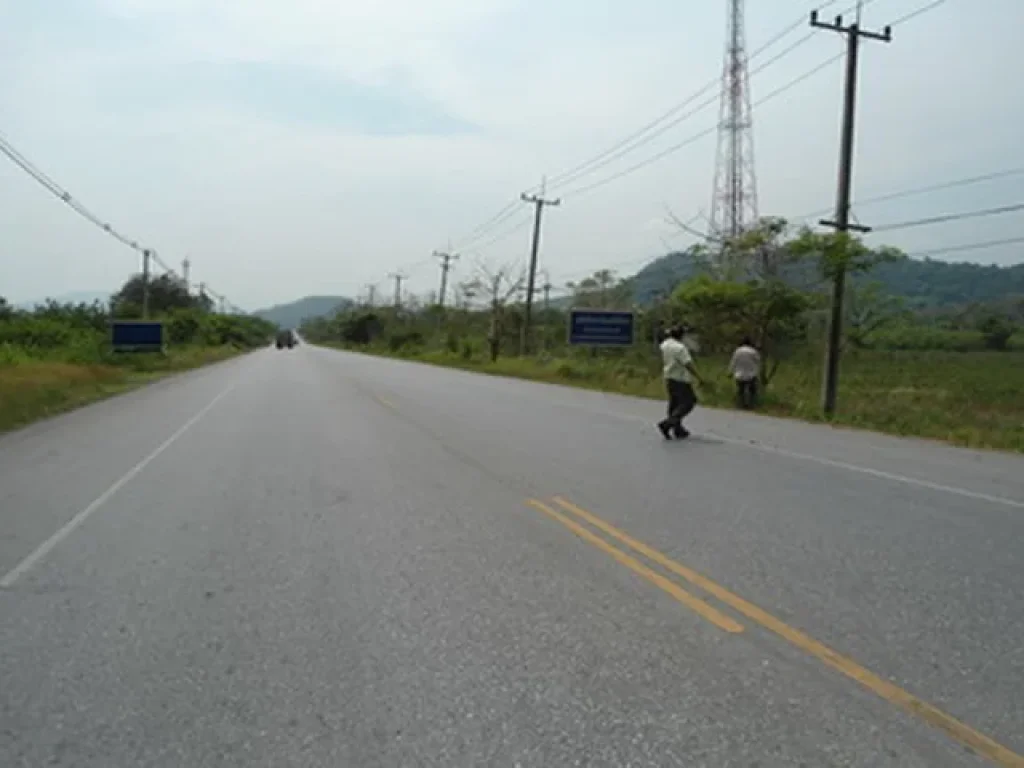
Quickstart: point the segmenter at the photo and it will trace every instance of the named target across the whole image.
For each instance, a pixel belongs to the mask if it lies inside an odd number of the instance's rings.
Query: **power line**
[[[605,166],[649,142],[720,100],[720,93],[716,91],[712,98],[703,102],[697,107],[673,119],[674,115],[684,110],[702,96],[720,84],[719,77],[712,79],[688,97],[599,154],[564,171],[551,178],[551,186],[563,186],[593,171]],[[458,247],[463,250],[474,239],[514,216],[519,200],[513,199],[489,219],[474,229],[458,242]],[[797,21],[783,29],[755,50],[749,58],[753,60],[804,24],[805,17],[801,16]],[[810,40],[812,36],[807,35],[754,69],[751,75],[759,73]],[[835,4],[840,0],[828,0],[815,5],[819,8],[826,8]],[[672,120],[649,136],[644,136],[668,120]],[[527,191],[537,191],[541,187],[534,187]],[[876,0],[865,0],[866,5]]]
[[[580,195],[598,188],[631,174],[668,156],[718,130],[718,126],[714,125],[696,134],[677,144],[671,146],[654,155],[615,174],[588,185],[571,190],[563,194],[562,199]],[[813,68],[771,92],[755,102],[753,106],[758,106],[780,95],[813,76],[835,62],[842,58],[844,54],[840,52],[823,61]]]
[[[1024,174],[1024,167],[1014,168],[937,183],[920,187],[911,188],[857,200],[856,204],[860,206],[901,199],[927,193],[977,184],[988,181]],[[817,210],[794,218],[801,220],[816,218],[833,210],[830,208]]]
[[[507,230],[487,241],[482,245],[475,246],[472,250],[480,251],[485,250],[491,246],[524,229],[529,225],[532,219],[531,217],[526,217],[513,227]]]
[[[668,131],[702,112],[719,102],[722,88],[719,88],[716,92],[693,108],[666,123],[656,130],[637,141],[627,142],[619,149],[605,158],[591,161],[573,172],[568,172],[552,179],[552,186],[561,187],[604,167],[648,144]],[[749,77],[755,76],[808,42],[813,38],[813,34],[807,34],[750,72]],[[690,97],[683,105],[688,105],[716,85],[720,85],[720,81],[715,80]]]
[[[123,244],[137,251],[143,250],[138,242],[122,234],[112,227],[109,223],[105,222],[76,200],[73,196],[16,149],[4,136],[0,133],[0,151],[38,183],[82,217],[119,241]]]
[[[907,14],[890,23],[891,28],[899,25],[926,13],[944,4],[948,0],[934,0],[934,1]]]
[[[122,244],[141,254],[143,258],[143,267],[144,283],[148,284],[150,261],[175,278],[181,279],[176,270],[163,261],[154,249],[143,247],[138,241],[123,234],[76,199],[71,193],[43,171],[15,147],[4,135],[0,132],[0,154],[4,155],[13,163],[77,214]],[[231,304],[224,296],[218,296],[222,303],[238,310],[237,306]]]
[[[656,118],[601,153],[551,178],[551,186],[563,186],[576,179],[611,162],[648,143],[668,130],[717,102],[720,97],[720,78],[716,76],[684,100],[674,105]],[[799,20],[779,32],[751,54],[748,60],[753,60],[789,34],[803,25],[806,17],[802,16]],[[751,72],[751,76],[761,72],[811,39],[813,35],[806,35],[799,40],[757,67]],[[703,95],[717,87],[717,90],[711,99],[673,119],[675,114],[684,110]],[[819,7],[833,6],[839,0],[829,0]],[[645,136],[656,128],[655,133]],[[658,126],[668,121],[667,125]]]
[[[714,78],[684,100],[599,154],[551,178],[551,185],[560,187],[606,165],[643,146],[672,127],[695,115],[720,99],[719,92],[684,115],[672,119],[674,115],[687,107],[718,84],[718,78]],[[563,194],[563,198],[596,188],[629,174],[678,150],[713,131],[709,130],[670,148],[607,179]],[[470,235],[482,236],[488,230],[514,216],[516,201],[512,200],[487,222],[477,227]],[[752,60],[803,25],[806,17],[802,17],[775,35],[751,54]],[[750,75],[755,75],[805,43],[813,37],[813,33],[806,35],[753,70]],[[948,0],[936,0],[896,20],[890,26],[904,23],[937,8]],[[859,11],[877,0],[862,0],[842,12]],[[796,84],[801,78],[757,101],[755,107]],[[829,0],[813,5],[820,11],[834,5],[839,0]],[[649,133],[667,120],[673,120],[669,125],[644,138]],[[811,77],[818,70],[813,70],[804,77]],[[830,63],[833,59],[822,63],[822,69]]]
[[[882,232],[963,220],[1012,213],[1024,210],[1024,203],[1009,205],[985,209],[942,215],[890,224],[872,228],[872,232]]]
[[[1009,238],[994,240],[973,242],[954,246],[950,246],[907,254],[911,258],[921,258],[952,253],[964,252],[984,249],[994,247],[1024,243],[1024,237]]]

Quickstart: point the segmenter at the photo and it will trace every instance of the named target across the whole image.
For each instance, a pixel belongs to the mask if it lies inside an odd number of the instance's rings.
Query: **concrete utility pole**
[[[148,249],[143,249],[143,256],[142,287],[142,315],[143,319],[148,319],[149,314],[150,294],[149,280],[151,251]]]
[[[441,261],[441,279],[439,296],[438,301],[439,306],[443,309],[445,305],[448,276],[453,261],[459,260],[459,255],[448,252],[439,252],[435,251],[433,255]]]
[[[545,206],[560,206],[560,199],[546,199],[538,195],[528,195],[523,193],[520,198],[525,202],[533,204],[535,208],[534,224],[524,312],[523,335],[521,343],[523,354],[529,354],[531,350],[532,332],[532,306],[535,284],[540,237],[542,213]]]
[[[367,284],[368,306],[372,308],[375,306],[375,298],[377,285],[373,284]]]
[[[850,217],[856,98],[859,46],[861,37],[884,42],[891,42],[891,29],[888,25],[881,34],[862,30],[857,22],[844,26],[842,16],[837,16],[832,24],[818,21],[818,12],[813,11],[810,18],[810,26],[837,32],[846,36],[847,50],[839,171],[835,220],[819,222],[824,226],[832,227],[844,235],[851,230],[866,232],[869,228],[850,225]],[[845,285],[845,265],[841,260],[837,267],[834,279],[822,391],[822,407],[826,416],[835,413],[837,396]],[[841,247],[849,247],[845,242]]]
[[[394,303],[395,309],[401,309],[401,284],[407,277],[401,273],[392,273],[388,276],[395,281]]]
[[[190,278],[190,273],[191,261],[186,257],[182,263],[182,272],[184,285],[187,293],[189,292],[191,287]]]

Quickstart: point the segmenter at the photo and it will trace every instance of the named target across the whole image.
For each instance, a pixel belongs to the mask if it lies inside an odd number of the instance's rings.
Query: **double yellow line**
[[[759,626],[771,632],[865,687],[884,699],[941,730],[957,741],[1004,768],[1024,768],[1024,757],[879,676],[804,633],[788,625],[760,608],[686,566],[675,561],[586,510],[561,497],[554,497],[549,504],[533,498],[527,501],[530,506],[563,525],[578,536],[667,593],[699,615],[724,631],[735,634],[744,632],[745,627],[729,615],[682,588],[678,584],[595,533],[595,529],[669,572],[685,580]]]

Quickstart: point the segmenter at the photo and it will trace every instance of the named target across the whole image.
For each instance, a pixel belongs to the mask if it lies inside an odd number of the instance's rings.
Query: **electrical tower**
[[[745,35],[745,0],[727,0],[729,6],[726,45],[722,78],[718,142],[709,237],[715,241],[727,243],[755,224],[758,218],[757,189],[753,145],[753,125]]]

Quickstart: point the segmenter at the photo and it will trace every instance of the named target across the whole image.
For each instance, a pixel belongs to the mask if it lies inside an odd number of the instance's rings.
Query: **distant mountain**
[[[60,304],[81,304],[79,303],[91,304],[97,301],[104,304],[109,302],[112,292],[108,291],[103,292],[97,291],[74,291],[32,301],[20,302],[15,305],[18,309],[30,310],[39,305],[45,305],[48,301],[52,300]]]
[[[897,261],[881,264],[868,274],[857,279],[880,282],[887,293],[907,299],[911,305],[923,308],[994,302],[1024,294],[1024,264],[1005,267],[972,263],[954,263],[941,261],[904,258]],[[633,277],[636,301],[641,304],[650,304],[660,295],[670,291],[699,272],[701,266],[689,252],[669,253],[648,265]]]
[[[304,320],[333,314],[337,310],[350,307],[353,303],[350,299],[338,296],[309,296],[286,304],[277,305],[256,311],[254,315],[273,323],[282,328],[298,328]]]

